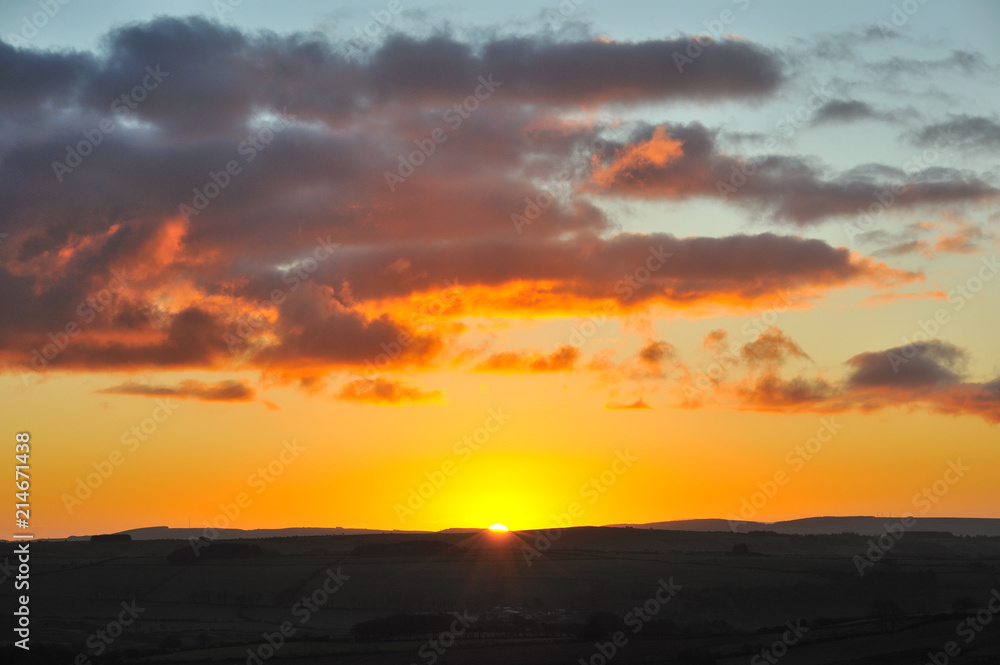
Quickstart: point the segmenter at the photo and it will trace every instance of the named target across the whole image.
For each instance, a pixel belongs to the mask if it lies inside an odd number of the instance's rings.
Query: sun
[[[508,526],[507,528],[504,524],[498,523],[490,525],[489,530],[499,532],[505,532],[509,531]]]

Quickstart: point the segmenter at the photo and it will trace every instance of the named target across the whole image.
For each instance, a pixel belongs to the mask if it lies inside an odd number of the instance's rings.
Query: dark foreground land
[[[218,541],[195,552],[187,541],[161,540],[122,542],[34,542],[31,547],[31,653],[5,646],[0,661],[85,665],[105,663],[288,663],[540,665],[622,663],[923,664],[933,652],[940,663],[1000,663],[1000,616],[988,609],[992,598],[1000,598],[1000,537],[958,537],[943,533],[906,533],[860,576],[856,556],[865,557],[871,536],[705,533],[622,528],[575,528],[550,532],[551,541],[534,533],[375,534]],[[10,620],[13,578],[2,581],[6,617]],[[9,557],[14,545],[5,542],[1,557]]]

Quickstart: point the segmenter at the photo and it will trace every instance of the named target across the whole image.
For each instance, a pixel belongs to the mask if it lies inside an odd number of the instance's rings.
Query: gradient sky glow
[[[1000,230],[1000,7],[994,2],[915,2],[909,16],[895,2],[581,2],[562,19],[558,4],[517,1],[480,5],[370,2],[243,2],[223,13],[210,0],[163,3],[68,1],[35,32],[23,28],[40,11],[38,2],[6,1],[0,10],[0,357],[3,430],[32,435],[32,509],[37,536],[55,537],[157,525],[204,526],[244,492],[251,500],[228,525],[242,529],[306,526],[426,529],[504,524],[513,529],[548,527],[575,502],[584,507],[576,525],[732,516],[779,473],[788,480],[752,513],[757,521],[858,514],[999,517],[1000,351],[997,346]],[[970,470],[930,507],[913,499],[959,461]],[[357,38],[374,13],[392,17],[375,38]],[[194,208],[213,176],[224,185],[202,211]],[[112,113],[112,102],[137,87],[143,99]],[[66,158],[88,135],[96,138],[76,166]]]

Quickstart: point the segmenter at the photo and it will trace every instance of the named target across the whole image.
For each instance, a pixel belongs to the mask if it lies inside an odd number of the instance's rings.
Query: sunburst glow
[[[499,532],[506,532],[510,530],[505,525],[498,523],[490,525],[489,530]]]

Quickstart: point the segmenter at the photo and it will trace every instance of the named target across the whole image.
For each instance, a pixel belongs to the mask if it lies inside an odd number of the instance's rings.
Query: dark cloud
[[[927,125],[917,132],[913,140],[915,144],[924,147],[930,147],[943,144],[954,145],[967,150],[990,150],[1000,148],[1000,122],[992,118],[981,116],[971,116],[963,114],[952,117],[949,121]]]
[[[935,413],[976,415],[994,423],[1000,422],[1000,378],[986,384],[966,381],[967,353],[946,341],[932,340],[879,351],[859,354],[845,362],[849,376],[838,382],[819,376],[782,377],[782,362],[801,353],[784,350],[769,355],[775,362],[755,371],[752,365],[746,377],[713,386],[713,391],[719,396],[732,395],[742,407],[760,411],[869,412],[896,407],[927,410]],[[789,344],[799,348],[779,331],[771,330],[772,335],[785,341],[778,345],[770,341],[767,346],[787,349]],[[700,400],[687,399],[687,405],[698,404]]]
[[[671,344],[665,341],[660,340],[651,342],[640,349],[638,353],[640,360],[650,365],[657,366],[664,361],[676,358],[676,348]]]
[[[883,352],[859,354],[846,361],[854,370],[848,380],[848,386],[861,388],[882,387],[919,387],[954,383],[960,380],[966,361],[965,353],[956,346],[935,340],[928,342],[916,342],[906,347],[896,347]]]
[[[87,330],[76,339],[70,338],[59,355],[50,361],[51,367],[58,369],[88,370],[140,368],[149,367],[180,368],[213,368],[218,360],[226,357],[227,353],[222,322],[212,314],[197,307],[190,307],[173,316],[165,330],[154,334],[140,334],[136,340],[102,340],[99,335],[87,335]],[[39,337],[39,345],[45,340]],[[25,357],[25,361],[30,363],[30,358]]]
[[[813,126],[838,122],[847,122],[868,119],[877,119],[883,117],[881,113],[875,110],[870,104],[856,100],[831,100],[816,110],[812,120]]]
[[[425,364],[443,349],[443,341],[436,334],[421,334],[394,320],[386,313],[370,319],[360,312],[346,308],[335,300],[324,302],[320,287],[308,286],[290,295],[277,311],[277,319],[273,324],[261,328],[260,334],[274,335],[280,342],[265,346],[255,353],[254,360],[263,366],[293,368],[312,364],[319,367],[333,365],[340,366],[361,365],[374,362],[379,355],[391,349],[391,359],[395,365]],[[249,340],[248,347],[255,343]]]
[[[454,103],[474,93],[482,75],[500,82],[505,103],[590,104],[649,101],[676,98],[712,99],[761,96],[772,92],[783,82],[780,57],[754,43],[740,40],[715,41],[700,45],[691,37],[623,44],[596,40],[554,41],[541,36],[499,39],[473,44],[438,35],[421,40],[403,35],[392,36],[369,54],[348,54],[336,44],[313,35],[250,34],[200,18],[161,17],[152,21],[121,26],[106,34],[100,58],[67,53],[39,54],[0,43],[0,91],[12,91],[9,99],[26,103],[52,102],[51,111],[33,121],[57,124],[65,108],[84,116],[106,115],[112,101],[142,82],[148,65],[168,73],[169,94],[150,94],[131,115],[177,134],[206,137],[211,133],[237,132],[257,108],[285,109],[299,116],[340,123],[354,114],[371,113],[373,106],[400,103]],[[702,54],[682,71],[675,65],[674,54],[697,48]]]
[[[720,152],[716,145],[717,133],[696,124],[652,127],[635,136],[627,143],[618,144],[604,161],[594,169],[593,181],[586,189],[602,194],[650,199],[716,198],[751,207],[778,220],[804,226],[839,217],[855,216],[879,202],[878,193],[895,209],[916,209],[928,206],[990,200],[1000,196],[1000,191],[984,181],[953,169],[934,168],[911,172],[876,164],[862,166],[839,174],[831,174],[801,158],[776,155],[764,156],[750,161]]]
[[[661,233],[639,234],[621,233],[607,240],[584,236],[571,239],[526,243],[511,239],[492,239],[480,242],[453,243],[445,248],[426,244],[409,246],[403,255],[409,263],[410,282],[382,270],[400,256],[400,248],[347,255],[326,267],[321,278],[332,285],[348,281],[356,298],[372,298],[407,295],[414,290],[430,289],[450,278],[463,285],[499,286],[523,279],[560,283],[554,292],[589,299],[612,298],[629,307],[654,300],[684,306],[723,298],[751,302],[776,293],[783,288],[832,287],[854,283],[905,282],[920,279],[919,275],[903,272],[857,257],[845,248],[834,248],[819,240],[769,234],[739,235],[717,238],[677,237]],[[655,257],[660,266],[640,283],[635,281],[634,272]],[[539,300],[545,292],[539,289]]]
[[[255,390],[245,382],[232,380],[209,383],[193,380],[186,380],[175,386],[150,385],[132,382],[128,382],[96,392],[107,394],[132,395],[154,397],[174,397],[182,399],[190,398],[205,401],[219,401],[232,402],[253,400],[255,396]]]

